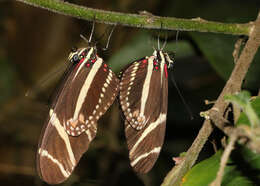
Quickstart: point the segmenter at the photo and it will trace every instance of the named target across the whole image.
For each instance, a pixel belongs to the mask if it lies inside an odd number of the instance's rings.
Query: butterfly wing
[[[97,131],[97,121],[106,111],[113,102],[118,92],[118,87],[119,81],[115,75],[102,60],[102,59],[95,55],[93,59],[88,54],[78,65],[74,67],[65,80],[63,86],[50,110],[48,118],[42,132],[38,147],[37,160],[37,169],[41,178],[48,183],[53,184],[61,183],[68,178],[84,153],[95,136]]]
[[[142,173],[146,173],[152,168],[158,157],[164,140],[166,120],[168,95],[168,80],[164,75],[164,68],[159,67],[157,69],[154,56],[152,56],[135,62],[123,73],[120,85],[120,101],[124,114],[126,118],[125,123],[125,133],[129,151],[129,156],[132,166],[136,172]]]

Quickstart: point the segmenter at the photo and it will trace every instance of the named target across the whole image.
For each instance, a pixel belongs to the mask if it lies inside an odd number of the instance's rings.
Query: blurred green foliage
[[[232,153],[224,172],[222,183],[221,185],[226,186],[253,186],[259,183],[260,177],[259,175],[260,171],[260,155],[255,153],[244,147],[242,147],[232,152]],[[197,164],[187,173],[183,179],[182,186],[204,186],[208,185],[213,182],[217,174],[219,167],[221,158],[223,151],[218,151],[214,155],[207,159]]]
[[[6,58],[1,58],[0,56],[0,91],[1,89],[0,98],[0,106],[6,102],[10,97],[14,96],[15,84],[16,83],[15,80],[16,78],[14,68],[9,62]]]

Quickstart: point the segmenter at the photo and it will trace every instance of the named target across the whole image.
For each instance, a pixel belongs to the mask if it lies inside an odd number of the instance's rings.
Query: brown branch
[[[224,115],[217,110],[215,109],[211,109],[207,112],[208,114],[208,116],[212,122],[216,126],[221,130],[228,136],[232,136],[231,135],[234,131],[237,128],[234,128],[232,124],[222,116]]]
[[[234,46],[234,50],[232,54],[233,56],[235,64],[236,63],[239,57],[241,49],[241,47],[243,43],[243,39],[241,38],[239,38],[236,42]]]
[[[230,77],[217,100],[212,109],[218,111],[221,116],[224,112],[227,104],[224,100],[224,95],[228,94],[232,94],[240,90],[244,78],[252,61],[257,50],[260,44],[260,11],[257,18],[254,23],[254,27],[252,31],[249,36],[249,38],[237,61]],[[195,162],[202,148],[213,130],[213,126],[211,125],[210,120],[205,119],[203,125],[198,134],[192,145],[187,152],[184,160],[180,164],[175,166],[168,174],[165,178],[162,184],[164,186],[179,186],[181,182],[184,175],[188,172]]]

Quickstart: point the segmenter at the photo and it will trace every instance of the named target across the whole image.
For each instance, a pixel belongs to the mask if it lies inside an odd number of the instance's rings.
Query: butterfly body
[[[69,59],[71,66],[63,82],[59,92],[50,109],[48,118],[42,131],[38,147],[37,160],[37,169],[41,178],[48,183],[53,184],[61,183],[69,177],[85,151],[87,151],[89,145],[96,135],[97,129],[97,122],[99,119],[107,110],[113,102],[118,93],[119,87],[119,81],[115,75],[108,66],[104,63],[103,59],[98,56],[94,47],[90,47],[72,51],[69,57]]]
[[[120,84],[120,102],[125,118],[125,134],[129,151],[130,164],[136,172],[142,173],[146,173],[152,168],[158,157],[164,140],[166,120],[168,101],[168,74],[167,69],[174,63],[167,54],[160,50],[155,50],[152,56],[143,58],[134,62],[123,72]]]

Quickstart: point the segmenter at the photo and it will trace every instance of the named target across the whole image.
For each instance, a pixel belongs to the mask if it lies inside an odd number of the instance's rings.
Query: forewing
[[[160,77],[160,71],[153,71],[153,61],[155,57],[151,56],[135,62],[126,69],[123,74],[121,79],[120,86],[120,103],[124,114],[127,120],[132,127],[138,130],[140,130],[147,124],[149,120],[153,115],[154,118],[154,111],[158,110],[158,103],[159,105],[161,100],[159,96],[161,91],[158,87],[160,87],[160,84],[154,86],[158,89],[151,89],[151,87],[159,81]],[[157,81],[156,76],[159,76],[158,80]]]
[[[77,74],[73,79],[71,84],[67,87],[65,96],[64,100],[68,105],[63,113],[64,125],[68,134],[73,136],[77,136],[88,129],[91,125],[97,122],[98,120],[106,111],[114,101],[118,93],[119,87],[119,80],[109,67],[105,64],[101,58],[97,57],[97,61],[88,68],[84,67]],[[87,65],[88,63],[84,64]],[[81,66],[77,67],[80,68]]]
[[[38,147],[37,160],[37,169],[39,174],[43,180],[51,184],[57,184],[62,182],[68,178],[84,153],[95,136],[97,131],[97,121],[105,112],[113,102],[117,94],[119,81],[111,70],[106,65],[101,58],[97,57],[95,63],[88,65],[87,64],[91,62],[90,60],[83,62],[76,67],[72,71],[67,77],[55,102],[52,106],[49,113],[49,117],[42,131]]]

